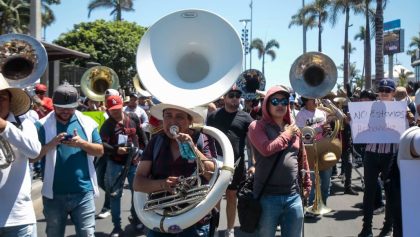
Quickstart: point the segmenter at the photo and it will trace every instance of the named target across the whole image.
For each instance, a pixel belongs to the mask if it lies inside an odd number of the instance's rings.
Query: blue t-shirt
[[[60,144],[56,148],[57,151],[56,156],[56,160],[54,176],[53,190],[54,194],[66,194],[93,191],[93,189],[89,173],[87,153],[80,148],[67,146],[68,145]],[[56,126],[57,130],[57,134],[64,132],[74,135],[74,131],[76,128],[78,134],[83,140],[87,140],[87,137],[80,123],[75,115],[73,115],[66,125],[57,121]],[[42,145],[45,145],[45,128],[40,125],[37,121],[36,126],[38,129],[38,137]],[[92,133],[92,143],[96,143],[98,144],[102,143],[98,130],[95,128]]]

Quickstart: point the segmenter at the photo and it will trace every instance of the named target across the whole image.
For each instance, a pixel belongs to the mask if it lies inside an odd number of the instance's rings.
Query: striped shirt
[[[399,143],[371,143],[369,144],[367,144],[366,147],[365,151],[377,153],[382,154],[390,154],[390,153],[394,154],[398,152]]]

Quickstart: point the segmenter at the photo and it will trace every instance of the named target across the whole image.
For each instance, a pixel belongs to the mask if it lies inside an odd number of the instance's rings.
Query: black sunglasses
[[[387,87],[379,87],[378,90],[378,92],[385,93],[391,93],[393,90]]]
[[[287,106],[289,103],[289,99],[287,98],[281,98],[283,99],[276,98],[272,98],[270,101],[271,105],[276,106],[278,106],[280,104],[283,106]]]
[[[230,92],[229,94],[228,92],[228,96],[227,94],[228,98],[230,98],[231,99],[235,97],[238,99],[241,97],[241,93],[237,92]]]
[[[41,94],[41,95],[46,93],[44,92],[46,91],[35,91],[36,94]]]

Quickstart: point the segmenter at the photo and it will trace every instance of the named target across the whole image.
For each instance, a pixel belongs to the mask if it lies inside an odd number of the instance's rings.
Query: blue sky
[[[280,48],[276,51],[277,57],[273,62],[268,58],[265,65],[265,71],[267,82],[266,90],[273,85],[280,84],[290,86],[289,75],[290,66],[297,57],[302,54],[302,29],[295,26],[289,29],[288,25],[292,16],[302,5],[302,0],[253,0],[253,38],[260,38],[265,42],[275,38],[280,44]],[[123,13],[123,18],[128,21],[132,21],[144,26],[149,26],[162,17],[177,10],[193,8],[208,10],[221,16],[231,23],[240,35],[243,25],[238,20],[250,18],[250,0],[134,0],[134,12]],[[90,18],[87,17],[88,13],[87,7],[89,0],[63,0],[60,5],[52,7],[56,16],[56,20],[46,31],[46,40],[50,42],[57,38],[61,33],[65,33],[72,29],[74,24],[99,19],[112,20],[109,9],[100,9],[93,11]],[[411,37],[420,34],[420,19],[419,14],[420,0],[389,0],[384,16],[385,22],[401,18],[401,28],[405,29],[405,50],[407,50]],[[343,51],[341,47],[344,43],[344,16],[337,23],[333,29],[330,23],[326,24],[322,37],[323,43],[323,52],[331,57],[335,62],[337,66],[343,63]],[[359,31],[359,27],[364,25],[364,18],[360,15],[351,15],[350,22],[353,26],[349,28],[349,39],[356,51],[351,56],[351,62],[357,62],[357,68],[362,70],[363,64],[363,42],[353,40],[354,36]],[[317,29],[307,31],[307,51],[317,51]],[[410,59],[404,52],[393,57],[401,64],[411,70]],[[254,51],[252,57],[252,67],[261,70],[261,63]],[[338,82],[342,83],[342,71],[339,70]],[[372,50],[372,65],[374,65],[374,51]],[[313,1],[305,0],[307,4]],[[372,39],[372,49],[375,47]],[[249,63],[249,54],[247,59]],[[387,64],[384,69],[387,70]]]

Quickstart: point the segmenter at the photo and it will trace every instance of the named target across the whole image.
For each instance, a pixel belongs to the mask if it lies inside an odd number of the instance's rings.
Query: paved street
[[[332,208],[334,211],[326,215],[320,219],[309,219],[305,220],[305,236],[314,237],[346,237],[357,236],[361,229],[362,225],[362,213],[361,206],[363,195],[361,192],[358,196],[343,195],[343,186],[340,179],[334,179],[332,183],[332,195],[328,200],[328,207]],[[123,226],[126,232],[126,236],[145,236],[144,233],[134,233],[128,221],[130,197],[129,190],[125,190],[123,198],[122,211],[122,216]],[[111,216],[106,219],[97,219],[96,236],[101,237],[108,236],[113,227],[111,220]],[[42,213],[42,207],[38,205],[41,203],[37,201],[38,236],[42,237],[45,236],[45,222]],[[374,236],[378,234],[380,230],[384,216],[383,214],[374,216],[373,230]],[[226,215],[222,212],[219,230],[219,236],[223,236],[226,226]],[[353,173],[353,185],[356,190],[361,191],[361,183],[356,172]],[[75,236],[74,228],[69,219],[66,231],[66,236]],[[243,237],[254,236],[243,233],[239,230],[239,224],[237,220],[234,234],[238,237]],[[103,202],[103,194],[100,198],[96,200],[96,206],[97,214],[100,210]],[[222,206],[224,207],[226,201],[222,200]],[[279,231],[276,236],[280,236]]]

